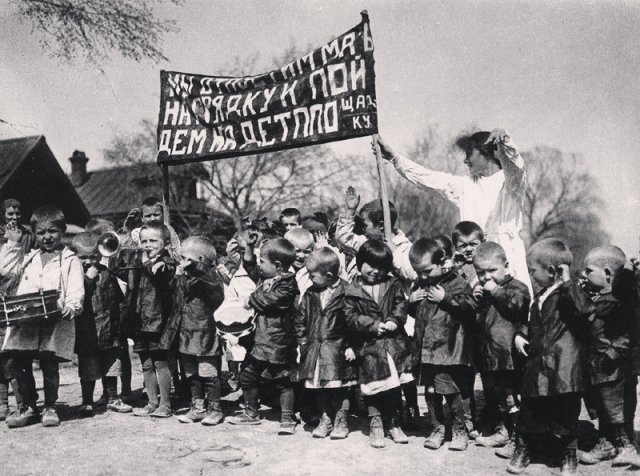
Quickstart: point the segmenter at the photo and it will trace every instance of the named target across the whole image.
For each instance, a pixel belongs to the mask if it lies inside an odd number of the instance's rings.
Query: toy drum
[[[0,326],[11,326],[37,324],[41,324],[47,322],[52,322],[60,317],[61,313],[57,305],[59,298],[59,292],[56,290],[42,290],[38,292],[19,295],[14,296],[0,297]]]

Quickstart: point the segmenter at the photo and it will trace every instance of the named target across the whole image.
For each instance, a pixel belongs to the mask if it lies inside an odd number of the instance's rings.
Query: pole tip
[[[362,20],[365,21],[369,21],[369,17],[368,12],[367,10],[362,10],[361,12]]]

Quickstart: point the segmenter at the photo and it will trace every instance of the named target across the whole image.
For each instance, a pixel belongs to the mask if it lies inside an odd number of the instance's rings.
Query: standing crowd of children
[[[519,475],[541,453],[559,458],[562,474],[575,474],[578,465],[610,460],[619,466],[637,463],[634,428],[637,376],[640,369],[638,286],[640,274],[618,247],[608,244],[589,251],[580,272],[572,272],[573,254],[560,239],[544,239],[528,247],[527,264],[535,292],[512,275],[507,251],[495,241],[486,241],[482,228],[470,220],[458,223],[450,234],[419,238],[412,243],[395,225],[397,213],[390,203],[393,238],[384,239],[381,201],[363,204],[353,187],[347,188],[344,210],[334,225],[321,212],[304,219],[296,208],[285,208],[277,223],[252,222],[230,240],[225,258],[217,255],[213,242],[199,235],[180,240],[173,229],[162,224],[162,202],[151,197],[130,213],[121,229],[104,220],[94,220],[64,247],[65,217],[61,211],[48,205],[33,212],[30,228],[20,225],[20,204],[13,199],[3,202],[4,236],[0,254],[2,296],[57,289],[60,317],[52,322],[6,326],[0,359],[0,415],[11,429],[39,422],[46,427],[60,424],[56,410],[60,364],[77,357],[82,393],[81,416],[90,417],[98,406],[139,417],[172,417],[171,389],[181,377],[192,398],[189,411],[176,417],[181,423],[260,425],[260,400],[280,409],[280,435],[293,435],[301,419],[314,424],[313,438],[345,439],[349,433],[349,418],[357,407],[367,414],[370,446],[382,449],[387,438],[400,445],[409,443],[405,431],[419,432],[418,386],[424,386],[428,426],[423,446],[436,451],[449,439],[448,450],[465,451],[472,439],[479,446],[496,448],[497,455],[508,459],[507,471]],[[599,439],[590,451],[577,451],[578,419],[583,403],[598,423]],[[240,414],[225,416],[221,404],[223,359],[230,372],[229,384],[242,389],[244,404]],[[147,400],[143,406],[132,407],[129,339],[140,358]],[[118,236],[122,247],[117,254],[103,252],[101,245],[106,232]],[[32,365],[36,359],[43,376],[44,407],[40,410]],[[478,374],[482,384],[484,408],[476,409],[475,384]],[[7,400],[9,385],[16,397],[17,409],[10,414]],[[95,381],[102,380],[103,396],[94,402]],[[143,225],[134,228],[138,216]]]

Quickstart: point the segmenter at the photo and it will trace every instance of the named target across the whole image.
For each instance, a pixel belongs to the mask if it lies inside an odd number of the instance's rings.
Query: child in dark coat
[[[355,370],[350,363],[355,359],[355,354],[346,341],[347,325],[344,308],[346,282],[339,278],[340,262],[335,252],[328,248],[322,248],[310,254],[306,261],[306,265],[312,285],[302,296],[296,323],[296,333],[300,349],[301,360],[299,370],[299,377],[304,383],[306,389],[314,389],[321,416],[320,422],[311,435],[316,438],[345,439],[348,434],[347,418],[349,409],[348,387],[356,385]]]
[[[224,291],[222,282],[216,270],[216,253],[214,245],[206,238],[198,236],[188,238],[182,243],[180,253],[182,258],[176,272],[176,283],[175,304],[162,337],[162,345],[165,349],[178,351],[191,391],[192,403],[190,411],[177,419],[184,423],[200,422],[204,425],[216,425],[222,421],[223,415],[220,403],[221,395],[221,384],[220,379],[222,346],[216,330],[214,312],[224,300]],[[208,404],[205,406],[205,390]]]
[[[132,408],[118,399],[117,386],[117,379],[121,374],[119,324],[120,326],[120,306],[123,296],[115,274],[100,263],[98,248],[99,235],[89,232],[77,234],[72,240],[71,247],[83,264],[85,289],[84,302],[82,314],[75,320],[76,332],[75,351],[78,355],[78,369],[82,392],[82,401],[80,412],[82,416],[93,416],[95,381],[101,378],[103,383],[103,391],[107,396],[107,409],[122,413],[132,412]]]
[[[134,328],[134,351],[138,353],[141,361],[145,388],[149,400],[147,405],[141,409],[134,410],[134,415],[166,418],[171,416],[170,392],[171,388],[171,373],[168,363],[167,351],[160,341],[173,306],[175,263],[167,251],[171,236],[168,228],[160,224],[147,224],[142,227],[140,233],[141,246],[144,256],[140,269],[131,272],[139,273],[137,291],[135,298],[135,311],[126,318],[136,320],[125,327]],[[157,394],[158,386],[160,391],[160,401]]]
[[[636,300],[632,271],[625,268],[628,259],[621,249],[611,244],[592,249],[585,258],[581,284],[582,292],[575,293],[575,304],[580,314],[588,318],[587,366],[589,381],[589,391],[598,419],[599,441],[589,453],[580,453],[580,461],[584,464],[592,464],[613,458],[612,466],[622,466],[637,458],[635,445],[633,424],[637,400],[636,392],[637,378],[634,374],[631,363],[630,346],[634,324]]]
[[[399,413],[402,406],[401,385],[415,379],[411,373],[412,361],[404,328],[406,320],[406,301],[401,282],[390,274],[393,269],[393,256],[391,250],[380,241],[369,240],[362,245],[356,255],[356,264],[360,275],[345,289],[345,299],[344,308],[357,360],[361,392],[364,396],[370,420],[369,440],[372,447],[383,449],[385,425],[388,434],[395,443],[406,444],[408,439],[399,426]]]
[[[512,456],[515,443],[515,425],[518,413],[517,400],[522,371],[523,360],[521,356],[514,355],[513,342],[515,335],[527,322],[531,297],[527,285],[512,277],[509,272],[509,264],[504,250],[497,242],[484,242],[477,247],[473,261],[478,281],[473,290],[474,296],[478,302],[476,318],[476,337],[478,364],[482,377],[485,406],[493,424],[491,435],[475,438],[478,446],[503,447],[510,443],[507,455]]]
[[[228,419],[229,423],[243,425],[254,425],[260,423],[259,412],[259,389],[264,386],[274,386],[280,392],[281,420],[279,434],[283,435],[294,434],[296,426],[293,413],[294,407],[294,394],[291,379],[291,371],[296,359],[296,342],[294,325],[296,302],[299,294],[294,273],[288,271],[296,257],[295,247],[282,237],[268,240],[260,250],[260,270],[263,280],[251,295],[245,307],[255,310],[256,329],[253,348],[247,358],[239,379],[243,392],[245,408],[241,415]],[[247,260],[247,247],[243,265],[250,277],[255,275],[255,259]]]
[[[584,390],[583,361],[583,344],[581,340],[584,330],[573,308],[570,295],[573,287],[562,283],[570,279],[569,268],[573,259],[572,253],[564,243],[557,239],[544,239],[534,244],[528,252],[527,261],[531,279],[539,290],[535,296],[531,308],[529,325],[524,327],[514,338],[514,346],[526,359],[521,389],[522,403],[516,430],[516,447],[514,455],[507,467],[507,471],[513,474],[521,474],[530,463],[532,441],[536,435],[551,435],[546,441],[558,449],[562,456],[562,474],[575,474],[577,470],[577,427],[581,404],[581,394]]]
[[[449,449],[461,451],[467,449],[468,437],[465,422],[465,408],[468,408],[470,395],[473,390],[469,376],[472,371],[472,337],[468,327],[473,320],[474,310],[471,289],[466,280],[459,276],[454,268],[449,267],[450,257],[434,240],[423,238],[416,241],[410,251],[410,259],[418,278],[410,298],[409,314],[415,318],[415,339],[421,346],[421,374],[425,387],[425,392],[432,432],[424,443],[425,448],[438,449],[444,444],[445,432],[444,411],[442,405],[443,396],[448,403],[453,419],[452,440]]]

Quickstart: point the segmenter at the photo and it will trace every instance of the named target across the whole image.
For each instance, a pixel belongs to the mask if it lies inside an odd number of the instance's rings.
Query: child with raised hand
[[[216,270],[216,253],[214,245],[206,237],[196,236],[187,238],[181,245],[181,260],[176,270],[176,287],[173,311],[162,334],[162,345],[165,349],[179,352],[191,393],[191,409],[187,414],[179,416],[178,420],[184,423],[200,422],[204,425],[216,425],[222,421],[223,415],[220,403],[221,395],[221,384],[220,379],[222,346],[216,330],[214,312],[224,300],[224,292],[221,280]]]
[[[455,225],[451,236],[455,252],[453,260],[459,272],[469,283],[473,288],[477,281],[476,272],[473,263],[476,248],[485,241],[484,233],[481,227],[476,223],[469,221],[462,221]]]
[[[58,426],[60,422],[55,409],[59,385],[59,363],[73,360],[75,336],[75,324],[71,321],[81,313],[84,296],[84,282],[82,264],[72,251],[61,244],[62,236],[66,229],[66,220],[62,211],[52,206],[44,206],[33,212],[31,223],[38,248],[31,251],[26,256],[22,254],[20,244],[11,233],[7,234],[8,241],[0,251],[0,275],[15,277],[19,282],[16,291],[18,295],[54,289],[60,291],[58,306],[61,312],[60,318],[46,323],[26,324],[8,328],[3,349],[13,360],[13,376],[17,378],[20,394],[23,400],[21,408],[7,419],[7,425],[12,428],[24,426],[39,421],[39,414],[36,405],[38,397],[33,376],[32,361],[38,359],[44,382],[45,405],[42,417],[42,426]]]
[[[490,435],[476,437],[476,445],[490,447],[510,447],[500,452],[502,456],[512,456],[515,449],[515,428],[518,413],[517,400],[522,372],[523,359],[514,354],[513,343],[515,335],[527,322],[531,298],[527,286],[510,275],[509,265],[504,249],[497,243],[488,241],[477,245],[473,261],[478,281],[472,292],[477,301],[476,326],[477,331],[475,342],[477,346],[478,366],[482,377],[485,407],[492,426]]]
[[[121,231],[123,235],[123,244],[131,243],[135,246],[140,247],[141,243],[140,233],[143,226],[152,224],[155,225],[162,224],[164,211],[163,203],[159,198],[151,196],[144,199],[140,208],[133,208],[126,217]],[[166,226],[170,234],[170,251],[177,252],[180,247],[180,240],[176,232],[171,226]],[[141,222],[142,226],[135,226]]]
[[[345,289],[346,283],[339,278],[340,262],[337,255],[330,248],[322,248],[310,254],[306,261],[312,285],[302,297],[298,310],[296,325],[296,334],[300,348],[301,360],[298,375],[304,383],[306,389],[313,389],[321,415],[320,422],[311,435],[315,438],[345,439],[348,434],[347,418],[349,410],[348,387],[356,384],[355,370],[351,362],[356,358],[347,341],[347,323],[344,309]]]
[[[592,249],[586,256],[580,283],[583,292],[574,294],[574,302],[581,315],[586,316],[589,332],[587,344],[587,366],[589,381],[589,389],[598,419],[599,441],[591,451],[578,455],[582,464],[592,464],[612,458],[612,466],[622,466],[638,459],[635,446],[634,419],[637,400],[636,392],[637,378],[634,374],[631,363],[631,346],[637,303],[637,298],[632,271],[625,268],[628,259],[621,249],[611,244]]]
[[[399,426],[399,416],[402,405],[401,386],[413,380],[411,355],[409,350],[404,326],[406,319],[406,301],[400,281],[391,274],[393,267],[393,257],[390,249],[380,241],[370,239],[360,247],[356,255],[356,263],[359,274],[357,278],[345,288],[344,310],[357,359],[360,388],[365,400],[370,421],[369,436],[370,445],[375,448],[384,448],[385,431],[395,443],[405,444],[409,441]]]
[[[348,254],[355,255],[361,246],[368,240],[384,240],[384,224],[381,200],[374,200],[363,205],[358,213],[356,213],[360,202],[360,197],[353,186],[349,186],[345,193],[345,206],[338,219],[335,235],[339,248]],[[393,269],[399,278],[406,282],[415,280],[416,277],[408,259],[409,250],[411,246],[411,242],[401,230],[394,228],[397,217],[397,212],[393,204],[389,202],[390,210],[391,227],[393,231],[391,242],[386,244],[392,249],[393,263]],[[347,276],[352,277],[351,269],[347,269]]]
[[[121,374],[120,350],[121,346],[119,333],[120,319],[120,305],[124,297],[115,274],[101,263],[98,248],[99,235],[89,232],[84,232],[75,236],[71,243],[71,247],[83,264],[85,292],[83,312],[76,321],[76,334],[75,351],[78,355],[78,370],[82,392],[82,402],[79,413],[84,417],[94,416],[94,402],[93,397],[96,380],[103,379],[103,392],[107,397],[107,409],[122,413],[132,412],[132,408],[118,399],[117,386],[117,379]]]
[[[135,319],[135,323],[126,327],[134,327],[134,351],[139,354],[142,367],[144,383],[149,401],[145,407],[133,410],[135,416],[150,416],[164,418],[171,417],[170,393],[171,389],[171,372],[169,367],[167,351],[160,341],[173,306],[175,263],[167,251],[170,240],[170,233],[167,227],[161,224],[153,223],[142,227],[140,231],[141,248],[144,254],[141,270],[131,271],[140,273],[136,299],[136,313],[127,317],[127,319]],[[160,391],[160,401],[157,394],[158,386]]]
[[[443,445],[445,438],[445,423],[442,402],[444,396],[452,417],[452,439],[449,450],[465,451],[469,443],[465,423],[465,415],[472,389],[469,375],[472,371],[472,337],[469,326],[474,316],[474,306],[471,289],[466,281],[456,273],[455,269],[448,266],[451,256],[433,240],[422,237],[412,245],[409,257],[418,277],[410,297],[409,314],[415,318],[415,338],[420,347],[421,378],[425,386],[425,394],[432,431],[424,443],[425,448],[438,449]]]
[[[514,345],[518,352],[527,358],[523,374],[521,392],[522,400],[519,418],[516,427],[516,447],[514,455],[507,467],[507,471],[513,474],[522,474],[531,461],[531,441],[537,435],[550,434],[551,438],[547,440],[562,455],[562,474],[575,474],[577,470],[577,427],[581,406],[581,394],[584,389],[584,366],[583,345],[580,338],[585,331],[584,318],[575,313],[568,294],[569,289],[562,286],[564,281],[570,280],[570,267],[574,257],[568,247],[561,240],[551,238],[538,241],[529,249],[527,260],[531,279],[538,290],[531,305],[529,324],[515,335]]]
[[[259,266],[262,280],[247,302],[245,307],[254,309],[256,329],[253,348],[247,358],[239,379],[246,407],[241,415],[227,419],[229,423],[240,425],[253,425],[260,424],[259,409],[259,391],[261,387],[268,386],[274,387],[280,392],[281,419],[279,435],[287,435],[295,433],[296,424],[294,417],[294,394],[291,379],[291,369],[296,359],[296,341],[294,325],[298,292],[295,275],[289,270],[296,258],[295,248],[290,242],[282,238],[275,238],[265,242],[260,251]],[[245,255],[244,265],[249,268],[254,259],[248,251]]]

